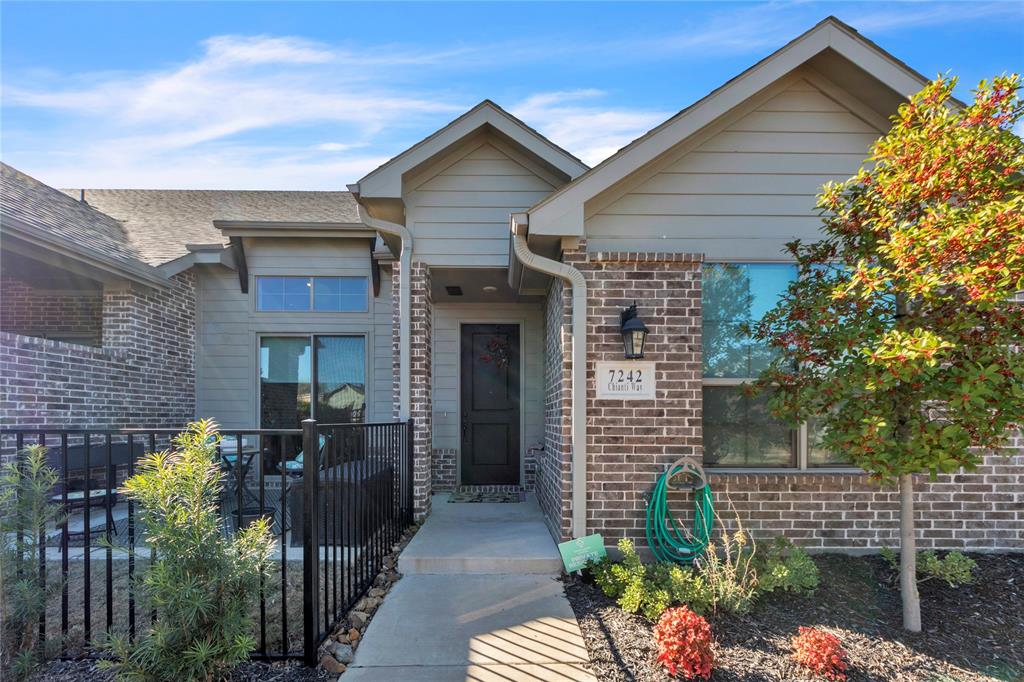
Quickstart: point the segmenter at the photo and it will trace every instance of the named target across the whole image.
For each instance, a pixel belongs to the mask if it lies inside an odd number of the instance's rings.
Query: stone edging
[[[380,605],[391,588],[402,576],[397,570],[397,559],[402,550],[406,547],[422,524],[417,523],[409,527],[392,547],[392,552],[384,556],[382,569],[375,578],[372,586],[367,592],[353,607],[320,648],[319,653],[319,667],[332,674],[343,674],[354,657],[355,651],[374,613]]]

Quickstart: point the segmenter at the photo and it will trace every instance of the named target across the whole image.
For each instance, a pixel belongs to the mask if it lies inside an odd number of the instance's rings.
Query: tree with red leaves
[[[1012,131],[1024,112],[1019,96],[1020,79],[1015,74],[979,84],[973,104],[963,106],[951,98],[956,79],[939,77],[901,106],[890,131],[874,144],[868,163],[848,182],[827,184],[819,197],[825,236],[820,242],[789,244],[800,273],[778,305],[755,327],[755,337],[769,344],[778,355],[753,389],[771,391],[770,405],[776,414],[795,420],[813,418],[824,427],[823,447],[847,454],[879,483],[899,483],[901,506],[901,580],[904,626],[913,632],[921,630],[913,520],[913,473],[935,475],[976,467],[985,451],[998,450],[1024,415],[1024,356],[1019,346],[1024,335],[1024,311],[1016,295],[1024,286],[1024,141]]]

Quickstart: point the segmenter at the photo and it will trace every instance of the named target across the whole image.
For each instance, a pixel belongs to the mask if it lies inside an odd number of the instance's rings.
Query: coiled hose
[[[687,458],[682,458],[671,465],[657,480],[646,510],[646,537],[648,545],[658,560],[688,565],[704,553],[710,540],[714,521],[713,495],[701,466]],[[687,532],[678,525],[668,503],[668,491],[679,489],[671,486],[671,480],[682,473],[698,480],[693,487],[695,512],[693,532]]]

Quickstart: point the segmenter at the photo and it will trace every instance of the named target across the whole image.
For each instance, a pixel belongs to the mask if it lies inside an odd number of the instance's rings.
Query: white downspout
[[[586,351],[587,343],[586,320],[587,291],[586,282],[581,272],[566,264],[536,254],[529,250],[526,238],[528,230],[528,214],[514,214],[511,220],[512,242],[515,255],[524,267],[561,279],[572,288],[572,350],[571,393],[572,493],[572,533],[574,538],[586,536],[587,504],[586,487],[587,483],[586,420]]]
[[[409,419],[411,415],[410,384],[411,380],[411,339],[411,258],[413,247],[412,235],[405,226],[376,218],[370,215],[356,196],[360,220],[369,227],[379,232],[399,237],[401,241],[400,264],[399,307],[399,417],[403,420]]]

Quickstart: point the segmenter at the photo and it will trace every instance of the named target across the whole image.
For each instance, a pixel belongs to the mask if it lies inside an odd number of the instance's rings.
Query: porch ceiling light
[[[644,357],[644,347],[649,328],[637,317],[637,309],[635,301],[630,307],[621,311],[621,333],[623,341],[624,355],[626,359],[640,359]]]

